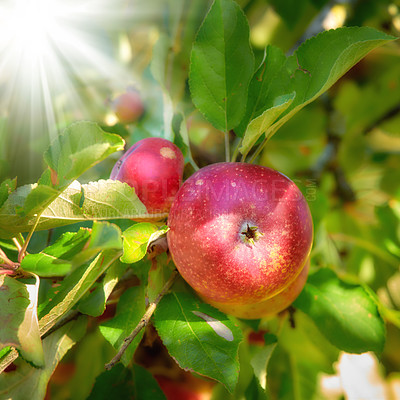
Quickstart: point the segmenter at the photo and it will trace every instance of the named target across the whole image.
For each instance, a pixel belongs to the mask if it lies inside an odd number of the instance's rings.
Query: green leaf
[[[0,290],[1,294],[0,299],[0,348],[12,346],[18,349],[20,353],[26,360],[39,367],[43,367],[44,359],[42,343],[40,338],[37,314],[37,307],[39,283],[38,277],[35,284],[24,284],[14,279],[4,275],[0,275]]]
[[[100,375],[98,377],[88,400],[109,400],[110,398],[119,399],[126,399],[131,398],[143,400],[166,400],[166,398],[153,376],[144,368],[134,364],[132,369],[125,368],[122,364],[118,364],[110,370],[104,372]]]
[[[85,246],[83,250],[74,256],[72,260],[73,266],[75,268],[89,261],[100,252],[109,249],[115,249],[122,250],[123,243],[122,241],[120,228],[115,224],[104,221],[94,221],[89,242]]]
[[[161,253],[156,257],[151,259],[151,267],[148,272],[148,280],[146,290],[146,296],[149,302],[150,303],[154,302],[157,297],[167,282],[171,275],[172,271],[176,269],[175,265],[173,263],[166,253]]]
[[[49,148],[45,154],[45,160],[49,166],[36,184],[24,186],[11,193],[0,209],[0,237],[10,237],[20,232],[29,231],[43,211],[77,178],[85,171],[99,162],[115,151],[123,150],[124,142],[119,136],[103,132],[95,123],[87,122],[77,122],[68,127]],[[56,225],[41,228],[46,229],[67,224],[59,221]],[[76,199],[71,206],[79,205]],[[0,200],[6,200],[4,193]],[[50,218],[55,216],[50,211]]]
[[[17,179],[15,177],[13,180],[7,179],[1,183],[0,188],[0,207],[4,204],[8,197],[16,188],[17,183]]]
[[[254,375],[252,379],[245,391],[245,399],[248,400],[269,400],[268,396],[262,387],[261,387],[259,382],[255,376]]]
[[[296,97],[289,108],[276,124],[277,129],[303,107],[311,102],[332,86],[336,81],[373,49],[383,45],[397,38],[368,27],[343,27],[335,30],[326,31],[304,42],[287,61],[282,74],[282,79],[287,79],[287,73],[290,77],[292,90],[296,92]],[[276,96],[283,94],[278,92]]]
[[[196,297],[187,293],[179,293],[175,292],[165,296],[159,304],[155,313],[155,326],[164,344],[173,358],[177,361],[181,368],[190,370],[214,379],[224,384],[229,391],[233,391],[237,382],[239,372],[238,353],[238,347],[242,337],[241,331],[229,317],[205,303],[201,303]]]
[[[319,399],[316,395],[321,374],[332,374],[335,372],[333,366],[338,359],[340,351],[332,345],[318,329],[310,318],[310,317],[299,310],[295,311],[292,321],[288,318],[282,321],[281,330],[279,336],[279,344],[276,348],[272,356],[268,365],[268,378],[269,382],[274,382],[274,390],[282,395],[278,398],[287,399],[296,399],[300,400]]]
[[[329,339],[332,344],[345,351],[353,353],[362,353],[368,351],[382,352],[385,341],[385,326],[374,301],[363,287],[341,281],[330,269],[322,269],[309,277],[307,283],[294,305],[311,317],[321,332]]]
[[[116,250],[107,250],[102,252],[88,265],[85,264],[75,270],[63,280],[56,293],[50,294],[52,297],[48,298],[41,306],[39,310],[40,322],[39,320],[40,331],[42,335],[46,332],[82,298],[99,278],[108,268],[112,263],[118,259],[121,253]]]
[[[107,222],[100,222],[94,221],[92,231],[90,242],[88,247],[92,249],[100,250],[111,249],[119,249],[123,247],[121,236],[121,232],[118,226],[114,224]]]
[[[185,164],[190,163],[196,171],[198,167],[194,160],[191,152],[189,135],[188,132],[188,126],[187,121],[183,113],[175,114],[172,123],[172,127],[174,134],[174,142],[179,148],[182,152],[183,156],[184,156]]]
[[[295,97],[295,93],[291,93],[291,94],[278,97],[274,106],[266,110],[259,116],[251,121],[248,126],[245,133],[242,144],[239,150],[244,156],[248,153],[260,137],[265,133],[267,138],[269,137],[269,128],[276,120],[292,103]]]
[[[45,398],[47,386],[51,376],[59,362],[73,345],[82,338],[85,332],[87,323],[86,317],[81,316],[78,320],[70,322],[60,328],[43,340],[44,362],[43,368],[35,368],[21,359],[21,358],[14,362],[16,366],[15,370],[0,375],[0,399],[26,400],[28,398],[32,400],[41,400]]]
[[[88,243],[90,236],[89,230],[81,228],[78,232],[65,232],[53,245],[49,246],[37,254],[27,254],[21,263],[21,266],[24,271],[32,272],[42,277],[63,276],[71,271],[73,258],[82,251],[83,247]]]
[[[240,124],[235,130],[236,135],[243,136],[250,121],[262,115],[265,111],[274,106],[276,93],[284,94],[290,91],[289,77],[287,74],[286,79],[282,79],[282,71],[286,61],[286,57],[281,49],[271,45],[269,45],[265,48],[264,57],[260,65],[251,80],[248,91],[248,95],[245,115],[244,115]]]
[[[129,399],[132,395],[132,389],[134,384],[133,379],[133,375],[131,369],[125,368],[122,364],[118,364],[110,370],[105,371],[96,378],[95,384],[87,400],[108,400],[112,398],[119,399]]]
[[[123,343],[124,339],[130,334],[142,318],[145,311],[145,303],[144,286],[137,286],[126,290],[121,296],[119,300],[115,317],[99,326],[101,332],[108,342],[109,341],[117,351]],[[135,338],[122,356],[122,363],[127,366],[131,361],[133,355],[143,336],[144,331],[142,330]]]
[[[70,184],[87,170],[107,157],[114,152],[123,150],[125,142],[122,138],[116,135],[105,132],[96,124],[92,122],[81,121],[71,124],[51,145],[44,155],[45,162],[49,165],[49,169],[44,172],[37,185],[29,194],[26,199],[23,208],[24,214],[31,215],[39,213],[48,205]]]
[[[157,382],[150,372],[144,368],[136,364],[133,365],[134,379],[134,391],[135,393],[134,398],[138,399],[149,400],[167,400],[167,399]]]
[[[94,291],[90,293],[79,302],[78,309],[81,313],[95,317],[102,315],[105,310],[107,300],[114,288],[125,271],[127,266],[117,261],[116,260],[110,267],[107,271],[102,281],[99,285]]]
[[[95,123],[91,122],[83,121],[71,124],[52,144],[45,154],[44,158],[49,167],[56,172],[56,187],[66,187],[84,172],[91,167],[111,154],[116,151],[123,150],[124,144],[123,139],[116,135],[105,132]]]
[[[189,76],[189,82],[193,103],[217,129],[226,132],[238,125],[244,114],[246,103],[248,86],[254,69],[254,57],[249,42],[249,27],[245,16],[237,3],[232,0],[215,0],[198,33],[192,49]]]
[[[134,263],[142,259],[146,255],[147,251],[147,246],[151,235],[155,233],[158,229],[156,225],[149,223],[143,222],[145,223],[139,223],[132,226],[123,232],[123,249],[124,253],[121,257],[121,261],[125,263]]]
[[[76,180],[41,213],[36,230],[44,230],[84,221],[93,220],[151,218],[146,209],[135,193],[134,189],[125,183],[111,180],[102,180],[82,185]],[[19,188],[11,194],[7,202],[0,210],[0,229],[5,230],[0,232],[1,237],[11,237],[20,232],[29,231],[35,224],[37,216],[19,216],[15,209],[24,203],[25,199],[35,185],[29,185]]]
[[[288,93],[295,93],[296,97],[281,114],[276,116],[278,121],[271,121],[272,125],[267,125],[264,129],[269,128],[266,136],[268,140],[276,131],[300,110],[327,90],[344,74],[371,50],[395,39],[395,38],[368,27],[344,27],[339,29],[324,32],[308,40],[297,49],[294,54],[285,60],[282,52],[271,45],[267,47],[265,59],[256,73],[249,87],[249,98],[245,115],[238,129],[239,136],[243,133],[246,127],[251,128],[251,122],[268,109],[282,96],[289,96]],[[249,151],[253,142],[240,150],[244,155]],[[262,132],[255,137],[262,136]],[[252,139],[254,134],[249,134]]]
[[[253,368],[255,376],[263,390],[267,390],[267,367],[272,354],[275,349],[278,340],[276,336],[267,332],[264,336],[265,338],[265,345],[261,348],[255,345],[250,347],[250,351],[252,355],[250,363]]]
[[[71,354],[71,358],[65,360],[64,366],[68,367],[69,362],[72,361],[74,366],[72,377],[62,384],[63,399],[87,399],[93,388],[97,377],[104,372],[104,365],[114,356],[114,350],[111,345],[107,342],[96,327],[95,329],[89,329],[84,336],[79,342],[79,347]]]

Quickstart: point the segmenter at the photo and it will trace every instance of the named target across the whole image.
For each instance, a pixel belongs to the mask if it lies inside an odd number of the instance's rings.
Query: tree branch
[[[171,287],[174,281],[178,274],[177,270],[174,270],[166,283],[157,297],[154,302],[149,305],[145,313],[138,324],[129,336],[125,338],[121,347],[116,356],[108,363],[104,366],[108,371],[113,367],[120,361],[122,356],[134,339],[139,333],[149,322],[158,304]]]

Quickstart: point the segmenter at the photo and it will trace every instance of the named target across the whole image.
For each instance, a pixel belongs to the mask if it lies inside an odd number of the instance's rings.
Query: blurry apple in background
[[[291,180],[279,172],[263,166],[240,163],[217,163],[204,168],[193,174],[182,186],[176,196],[170,211],[168,223],[170,229],[167,235],[170,252],[179,271],[183,277],[205,301],[227,313],[243,318],[258,318],[264,315],[266,303],[260,306],[260,311],[255,305],[264,302],[288,288],[292,285],[296,288],[301,286],[306,277],[307,272],[300,276],[306,264],[311,250],[313,235],[312,218],[306,201],[299,189]],[[281,305],[286,302],[278,298],[271,301]]]
[[[124,182],[135,188],[136,193],[141,201],[146,207],[149,214],[155,215],[160,214],[160,218],[165,217],[171,206],[173,200],[182,182],[184,163],[184,158],[179,148],[174,144],[166,139],[153,137],[140,140],[129,149],[116,163],[110,175],[110,179],[117,180]]]
[[[144,111],[144,105],[141,97],[138,91],[132,89],[128,89],[125,93],[121,94],[112,101],[112,106],[113,110],[119,121],[124,124],[127,124],[135,122],[143,115]]]
[[[176,380],[163,376],[155,376],[156,379],[160,387],[168,400],[210,400],[212,395],[212,389],[215,383],[213,382],[194,377],[193,375],[185,375],[183,380]]]

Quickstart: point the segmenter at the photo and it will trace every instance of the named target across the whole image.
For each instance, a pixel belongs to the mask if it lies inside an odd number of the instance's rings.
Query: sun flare
[[[134,81],[132,73],[128,71],[118,57],[118,37],[125,27],[124,22],[134,14],[133,6],[128,6],[125,0],[4,0],[0,4],[0,138],[3,146],[1,159],[7,151],[7,158],[15,159],[20,156],[26,141],[34,141],[38,146],[51,140],[67,123],[77,119],[96,119],[97,113],[103,116],[107,97],[112,89],[126,87]]]

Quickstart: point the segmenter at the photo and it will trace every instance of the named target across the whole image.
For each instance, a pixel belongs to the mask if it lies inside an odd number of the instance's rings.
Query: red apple
[[[112,105],[114,111],[120,122],[126,124],[135,122],[141,117],[144,112],[144,106],[140,95],[137,91],[133,90],[128,90],[113,100]]]
[[[226,304],[216,303],[215,306],[225,313],[231,314],[244,319],[256,319],[264,317],[276,315],[278,313],[289,307],[300,294],[307,280],[310,262],[308,261],[299,274],[283,291],[263,301],[250,304],[237,305],[235,304]]]
[[[170,211],[168,223],[170,229],[167,235],[169,247],[172,257],[181,275],[198,293],[203,299],[216,307],[241,317],[258,318],[252,311],[250,316],[245,316],[247,308],[251,309],[255,304],[263,302],[288,288],[300,274],[310,254],[313,236],[312,218],[306,200],[293,182],[281,173],[266,167],[241,163],[217,163],[201,169],[191,176],[181,187],[175,198]]]
[[[139,141],[128,150],[116,163],[110,175],[110,179],[122,181],[127,183],[134,188],[139,198],[146,207],[149,214],[164,216],[169,210],[173,200],[182,182],[184,163],[184,158],[179,148],[168,140],[161,138],[147,138]]]

